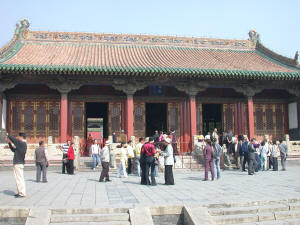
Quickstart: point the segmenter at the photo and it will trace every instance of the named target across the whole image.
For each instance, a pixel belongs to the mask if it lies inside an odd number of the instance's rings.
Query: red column
[[[186,150],[187,152],[191,151],[191,125],[190,108],[189,101],[186,101],[186,119],[185,117],[186,125],[187,125],[186,128]]]
[[[3,102],[2,104],[3,100],[3,95],[4,94],[0,93],[0,132],[2,129],[2,114]]]
[[[248,120],[249,126],[248,124],[249,130],[249,139],[254,138],[254,110],[253,99],[252,97],[248,97],[248,118],[249,116]]]
[[[180,122],[180,155],[183,151],[184,153],[184,143],[185,141],[184,136],[185,132],[184,127],[185,122],[184,119],[184,102],[185,101],[181,102],[180,107],[181,107]]]
[[[126,100],[123,100],[121,104],[121,130],[127,130],[126,125]]]
[[[67,127],[68,125],[67,130],[67,139],[70,140],[72,139],[72,102],[70,101],[68,101],[68,116]]]
[[[133,95],[127,95],[126,104],[126,127],[127,135],[127,139],[130,140],[131,136],[133,136],[134,135],[133,120],[134,107],[133,102]]]
[[[196,119],[196,103],[195,96],[190,96],[190,118],[191,134],[192,139],[193,141],[193,136],[197,134]]]
[[[184,143],[183,152],[187,152],[188,150],[189,135],[188,126],[188,122],[187,105],[187,101],[185,100],[183,104],[183,113],[184,111],[183,115],[184,119],[183,122],[184,126],[183,124],[184,132],[183,130],[184,134]]]
[[[190,138],[191,136],[190,143],[190,151],[193,151],[193,145],[194,135],[198,134],[197,133],[196,120],[196,100],[194,95],[191,95],[190,97],[189,106],[190,110],[189,114],[190,120]]]
[[[60,129],[61,135],[61,143],[65,143],[67,140],[67,132],[68,110],[68,94],[66,93],[61,93],[61,119],[61,131]]]

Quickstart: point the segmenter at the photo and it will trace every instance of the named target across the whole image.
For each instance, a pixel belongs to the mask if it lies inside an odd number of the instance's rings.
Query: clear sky
[[[12,38],[16,23],[23,18],[28,18],[31,24],[29,29],[38,30],[107,33],[148,34],[220,38],[237,39],[247,39],[249,30],[254,29],[259,33],[262,43],[267,47],[280,54],[293,58],[296,50],[300,51],[300,0],[294,0],[187,0],[183,1],[173,0],[95,0],[0,0],[0,32],[0,43],[1,47]]]

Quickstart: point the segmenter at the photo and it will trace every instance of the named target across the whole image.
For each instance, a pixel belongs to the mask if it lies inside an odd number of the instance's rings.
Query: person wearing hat
[[[160,152],[162,153],[160,154],[164,156],[165,174],[165,185],[174,185],[174,181],[173,172],[172,168],[174,164],[173,152],[173,148],[171,143],[171,139],[170,138],[166,138],[164,142],[165,142],[166,147],[164,151]]]
[[[199,156],[203,154],[203,150],[206,144],[204,140],[204,136],[202,135],[201,134],[198,138],[198,142],[196,143],[195,144],[193,153],[197,156]]]
[[[110,152],[109,148],[111,143],[109,140],[107,140],[104,147],[101,152],[101,159],[102,171],[99,180],[99,182],[103,182],[105,177],[105,182],[110,182],[111,180],[109,178],[109,168]]]

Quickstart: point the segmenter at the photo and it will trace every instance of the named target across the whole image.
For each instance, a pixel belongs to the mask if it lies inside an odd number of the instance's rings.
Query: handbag
[[[68,158],[64,158],[63,161],[65,164],[68,163],[69,159]]]

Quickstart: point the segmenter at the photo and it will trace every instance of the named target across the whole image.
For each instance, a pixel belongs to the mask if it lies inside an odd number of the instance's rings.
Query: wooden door
[[[109,104],[108,127],[109,136],[112,135],[113,132],[115,132],[117,133],[121,131],[121,102],[110,102]]]
[[[85,138],[85,102],[79,101],[81,102],[72,102],[72,137],[77,136],[81,138]]]
[[[145,117],[145,103],[143,102],[134,102],[134,136],[138,138],[141,137],[145,137],[146,122]]]
[[[177,140],[180,135],[180,103],[174,102],[172,103],[168,103],[168,130],[176,130]]]
[[[234,131],[234,126],[235,120],[234,122],[235,105],[233,104],[223,104],[223,131],[228,132],[230,129],[233,133]]]
[[[202,104],[200,103],[196,105],[196,122],[197,134],[203,134],[203,123],[202,108]]]

